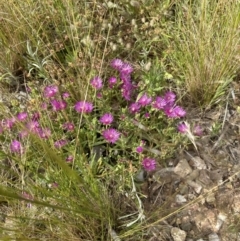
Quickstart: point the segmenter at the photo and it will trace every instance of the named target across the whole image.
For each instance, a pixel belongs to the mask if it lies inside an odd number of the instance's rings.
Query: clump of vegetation
[[[153,213],[147,214],[144,205],[146,197],[142,191],[142,183],[159,168],[165,165],[165,160],[174,156],[177,150],[186,147],[190,142],[197,148],[194,137],[203,135],[200,125],[191,126],[184,119],[186,115],[184,96],[188,92],[193,102],[205,107],[216,103],[223,94],[228,84],[238,72],[238,63],[235,58],[237,54],[239,42],[237,27],[239,22],[238,11],[240,5],[222,0],[215,3],[166,0],[159,2],[150,0],[113,2],[99,1],[86,2],[62,0],[30,0],[23,2],[3,0],[0,4],[3,13],[0,24],[0,82],[2,95],[0,133],[1,144],[0,207],[4,214],[1,218],[1,240],[18,239],[31,240],[35,239],[54,240],[117,240],[123,238],[127,240],[145,240],[149,238],[145,229],[160,218],[162,207],[157,208]],[[230,14],[222,14],[223,10]],[[169,215],[164,211],[164,217]]]
[[[238,1],[228,1],[224,0],[218,1],[185,1],[176,3],[175,22],[169,30],[174,33],[172,42],[173,46],[169,57],[173,63],[172,65],[175,69],[176,73],[183,82],[191,99],[197,104],[203,107],[209,107],[218,102],[224,94],[229,84],[239,73],[239,60],[237,59],[239,55],[239,28],[240,20],[239,13],[240,7]]]
[[[170,91],[154,91],[153,87],[149,92],[144,79],[134,83],[132,76],[133,68],[130,64],[119,59],[115,59],[111,62],[112,76],[103,79],[99,76],[91,77],[89,89],[84,99],[76,99],[64,84],[58,85],[53,83],[42,87],[42,91],[30,82],[28,89],[29,96],[33,101],[27,109],[2,120],[1,130],[3,145],[2,156],[8,165],[3,165],[6,175],[10,172],[16,178],[11,184],[11,189],[7,184],[1,195],[19,200],[24,200],[30,203],[23,207],[23,212],[28,213],[35,207],[35,213],[32,217],[37,222],[42,222],[46,233],[56,218],[67,219],[63,224],[69,223],[71,227],[78,219],[79,227],[75,227],[71,231],[74,238],[93,239],[100,238],[105,241],[109,235],[109,230],[116,226],[121,232],[120,225],[129,227],[138,222],[144,220],[144,212],[141,199],[141,194],[130,190],[134,187],[134,177],[141,173],[154,171],[167,157],[172,156],[178,145],[184,143],[183,137],[177,130],[177,121],[186,115],[186,111],[176,103],[176,94]],[[40,221],[37,217],[39,212],[43,212],[46,207],[50,208],[49,223],[45,224],[45,215]],[[124,209],[117,206],[126,194],[131,196],[125,199],[126,205],[130,205],[131,210]],[[13,213],[18,202],[14,201],[10,205]],[[34,234],[28,231],[29,235],[24,238],[37,238]],[[24,224],[28,227],[32,224],[26,220]],[[77,87],[76,82],[71,83],[73,89]],[[184,133],[186,129],[179,128],[180,132]],[[92,222],[95,223],[93,232],[91,228]],[[45,206],[44,208],[38,208],[38,204]],[[67,233],[56,232],[61,236]],[[19,234],[14,233],[15,237],[20,237]],[[137,178],[141,183],[145,180]],[[121,216],[127,217],[119,221]],[[90,231],[86,232],[86,224]],[[101,231],[101,238],[97,233]],[[15,112],[19,109],[14,106]],[[21,229],[26,231],[26,226]],[[137,212],[137,216],[131,212]]]

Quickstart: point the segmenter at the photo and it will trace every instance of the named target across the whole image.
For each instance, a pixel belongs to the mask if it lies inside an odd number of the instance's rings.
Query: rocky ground
[[[162,206],[160,217],[168,214],[171,209],[173,214],[157,221],[155,226],[151,227],[148,231],[151,237],[150,241],[172,240],[175,241],[200,241],[204,240],[215,241],[236,241],[240,240],[240,110],[240,91],[236,82],[230,90],[228,97],[225,102],[225,106],[220,105],[199,115],[196,110],[188,110],[188,123],[196,122],[202,125],[205,129],[203,136],[196,141],[196,149],[194,145],[186,150],[181,150],[175,159],[172,159],[167,162],[167,167],[161,167],[154,173],[150,175],[143,188],[147,198],[145,202],[145,207],[150,211]]]

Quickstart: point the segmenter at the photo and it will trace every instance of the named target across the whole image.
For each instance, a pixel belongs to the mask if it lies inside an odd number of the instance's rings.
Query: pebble
[[[220,240],[219,236],[215,233],[210,234],[208,236],[208,240],[211,241],[220,241]]]
[[[174,241],[185,241],[186,239],[186,234],[187,236],[186,232],[178,228],[174,227],[171,229],[171,235]]]
[[[177,194],[175,199],[177,204],[181,204],[187,202],[187,199],[182,195]]]

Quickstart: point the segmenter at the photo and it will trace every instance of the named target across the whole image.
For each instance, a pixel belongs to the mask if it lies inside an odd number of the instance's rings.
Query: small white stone
[[[220,240],[219,236],[215,233],[210,234],[208,236],[208,240],[211,241],[220,241]]]
[[[176,201],[176,203],[181,204],[187,202],[187,199],[182,195],[177,194],[175,199]]]
[[[175,166],[174,172],[178,175],[183,178],[187,176],[188,174],[192,172],[192,168],[189,165],[186,159],[181,159],[183,160],[180,160],[176,167]]]
[[[174,227],[171,229],[171,235],[174,241],[185,241],[186,237],[187,233],[186,235],[186,232],[178,228]]]
[[[198,156],[194,157],[192,157],[191,161],[192,160],[195,167],[200,170],[205,169],[207,168],[206,164],[203,159],[202,159]]]

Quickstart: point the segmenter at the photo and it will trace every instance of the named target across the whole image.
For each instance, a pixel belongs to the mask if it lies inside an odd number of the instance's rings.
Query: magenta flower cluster
[[[31,134],[36,134],[39,138],[43,139],[47,139],[51,136],[51,132],[50,128],[41,126],[40,121],[41,117],[39,112],[33,112],[31,117],[29,113],[23,111],[16,114],[16,116],[6,119],[2,120],[0,124],[0,133],[5,132],[11,130],[16,126],[18,130],[20,122],[21,124],[21,129],[18,133],[17,139],[12,140],[9,146],[10,151],[13,153],[21,154],[25,151],[22,144],[22,140]],[[66,99],[70,96],[68,92],[64,92],[61,97],[59,94],[59,89],[57,85],[49,85],[44,88],[43,92],[43,96],[46,101],[39,105],[42,107],[42,110],[48,110],[56,112],[64,110],[67,108],[67,102],[62,99]],[[73,131],[74,127],[73,123],[63,123],[63,128],[68,131]],[[58,148],[63,147],[64,142],[61,140],[55,142],[55,147]]]
[[[101,89],[103,86],[103,82],[101,78],[97,76],[95,77],[91,80],[91,85],[97,90]]]
[[[96,76],[90,79],[90,84],[96,94],[96,98],[94,103],[89,100],[89,97],[73,102],[70,94],[64,90],[61,94],[61,89],[56,85],[52,85],[46,86],[43,90],[44,103],[40,103],[42,110],[47,111],[52,115],[54,120],[58,121],[61,120],[60,127],[63,133],[60,138],[54,140],[53,145],[58,150],[64,147],[64,151],[68,149],[66,145],[73,140],[67,137],[74,135],[76,131],[74,119],[66,117],[67,108],[70,104],[75,112],[79,113],[78,118],[83,119],[84,131],[92,132],[100,133],[103,140],[111,147],[123,138],[122,142],[118,147],[124,142],[124,136],[127,137],[132,130],[125,130],[123,125],[125,120],[132,120],[131,126],[135,120],[140,129],[141,122],[136,118],[142,118],[145,120],[151,118],[152,113],[161,112],[168,118],[173,119],[181,118],[185,116],[186,112],[181,106],[177,105],[176,99],[176,95],[173,91],[168,91],[162,95],[154,96],[148,92],[140,90],[140,86],[136,85],[132,79],[133,68],[132,65],[120,59],[115,59],[111,61],[110,65],[117,74],[116,76],[111,76],[106,83],[100,76]],[[20,112],[14,117],[3,120],[0,126],[0,133],[12,129],[16,123],[20,123],[23,127],[17,138],[11,141],[9,148],[12,153],[20,154],[24,153],[24,149],[22,145],[21,141],[31,133],[38,135],[41,138],[47,140],[51,135],[51,129],[41,125],[41,116],[38,111],[31,116],[26,112]],[[133,152],[135,156],[138,156],[141,161],[142,167],[147,171],[155,171],[157,164],[155,159],[151,157],[145,157],[145,153],[149,150],[141,143]],[[109,89],[106,89],[115,95],[115,90],[119,91],[118,97],[122,95],[121,101],[126,105],[116,104],[116,109],[113,102],[103,111],[97,103],[105,104],[104,99],[106,96],[104,90],[105,83]],[[183,122],[177,126],[179,133],[186,133],[189,127]],[[67,163],[71,163],[75,157],[70,153],[66,153],[65,159]],[[202,130],[198,125],[194,130],[196,135],[200,135]],[[116,113],[117,109],[125,111],[121,113]],[[60,116],[56,114],[60,112]]]
[[[13,140],[10,144],[10,151],[14,153],[17,153],[22,154],[23,153],[23,149],[21,143],[19,141],[15,140]]]
[[[45,98],[51,98],[55,96],[58,92],[58,86],[54,85],[49,85],[51,86],[46,86],[44,89],[44,90],[43,94]]]
[[[135,88],[136,87],[132,84],[131,77],[131,73],[133,72],[133,68],[129,63],[125,62],[124,62],[120,59],[115,59],[111,62],[110,66],[119,72],[120,78],[122,82],[121,85],[121,89],[122,95],[125,100],[130,101],[132,96],[133,91]],[[116,83],[115,77],[111,77],[109,80],[109,86],[112,87],[113,85],[113,80],[115,81],[114,84]]]
[[[195,136],[201,136],[203,134],[203,130],[201,126],[199,125],[194,125],[193,128],[190,128],[190,125],[185,123],[186,122],[182,122],[178,124],[177,128],[180,133],[184,134],[188,132],[192,132]]]
[[[84,101],[80,101],[76,103],[75,106],[75,110],[79,113],[91,113],[93,109],[93,104],[90,102]]]

